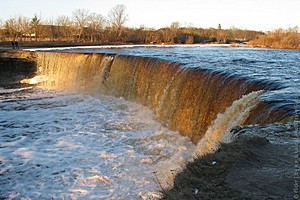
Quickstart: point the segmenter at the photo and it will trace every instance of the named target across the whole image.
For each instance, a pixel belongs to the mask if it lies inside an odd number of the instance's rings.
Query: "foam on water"
[[[52,50],[59,51],[63,50],[63,51],[67,50],[90,49],[114,49],[133,48],[141,48],[139,47],[146,48],[170,48],[179,47],[183,48],[188,47],[186,48],[195,47],[228,47],[231,45],[227,44],[178,44],[174,45],[170,44],[143,44],[139,45],[111,45],[91,46],[80,46],[60,47],[40,48],[35,48],[25,49],[23,50],[34,51],[47,51]]]
[[[156,198],[160,189],[171,187],[175,175],[185,167],[185,163],[205,154],[217,150],[221,142],[231,142],[231,128],[243,124],[252,109],[256,108],[258,100],[291,101],[296,97],[297,106],[299,93],[295,92],[300,83],[298,65],[293,62],[295,51],[283,59],[280,52],[268,51],[263,53],[257,50],[239,50],[239,54],[230,55],[234,50],[226,50],[212,49],[206,52],[201,52],[201,48],[188,49],[184,52],[181,47],[168,50],[125,47],[125,55],[150,56],[154,58],[167,58],[175,62],[179,62],[191,67],[198,67],[201,62],[201,68],[229,72],[224,78],[232,76],[251,78],[267,83],[277,82],[286,87],[261,94],[260,87],[248,91],[251,93],[242,93],[247,89],[236,84],[229,90],[223,90],[224,94],[212,86],[211,92],[214,108],[227,101],[221,96],[230,96],[228,91],[232,91],[233,96],[237,93],[235,89],[239,89],[244,96],[231,97],[228,105],[213,115],[209,112],[205,115],[212,119],[200,121],[208,124],[196,148],[189,140],[155,122],[155,117],[148,108],[124,100],[106,96],[95,97],[79,94],[40,90],[32,87],[14,91],[2,92],[0,98],[0,166],[1,198],[77,198],[134,199],[141,195],[144,199],[149,195]],[[103,83],[108,87],[110,83],[116,96],[130,97],[134,80],[128,84],[128,79],[139,80],[137,74],[145,71],[133,68],[139,62],[150,69],[142,79],[149,78],[148,82],[136,82],[141,88],[141,98],[148,102],[154,102],[153,111],[158,112],[173,105],[177,110],[186,112],[166,112],[166,124],[178,114],[172,124],[177,125],[184,120],[191,122],[192,111],[199,105],[208,105],[201,108],[205,111],[211,104],[211,100],[204,104],[201,100],[189,101],[196,104],[179,104],[185,100],[185,93],[174,95],[179,87],[183,91],[191,91],[181,85],[188,85],[193,90],[192,80],[197,80],[194,84],[198,83],[199,76],[194,71],[181,82],[176,79],[183,70],[168,77],[161,77],[170,81],[163,85],[147,84],[151,81],[156,83],[157,77],[151,75],[166,74],[148,66],[149,60],[135,57],[105,55],[106,59],[93,67],[105,64],[111,69],[110,61],[114,60],[114,70],[107,81],[106,66],[100,74],[104,77],[96,82]],[[90,56],[85,55],[71,57],[69,65],[65,65],[65,57],[61,57],[61,65],[56,65],[58,55],[53,57],[49,58],[54,60],[53,65],[42,64],[40,67],[67,69],[65,73],[53,73],[55,79],[49,75],[49,80],[57,80],[58,89],[64,82],[68,87],[71,80],[84,93],[86,88],[81,88],[81,83],[89,84],[89,89],[94,88],[89,79],[96,74],[91,70],[88,76],[82,63],[91,63]],[[111,53],[124,50],[93,49],[89,50],[82,49],[83,52],[99,52]],[[73,66],[73,57],[81,61],[72,73],[69,73],[69,66]],[[118,76],[123,69],[128,69],[131,76],[124,78]],[[196,115],[196,121],[178,130],[183,131],[194,124],[203,124],[198,121],[200,115]],[[208,76],[209,81],[214,80],[219,84],[223,84],[219,76]],[[34,77],[23,81],[29,83],[47,79]],[[177,104],[165,100],[174,96]],[[159,99],[156,91],[164,85]],[[68,80],[67,73],[74,75],[73,79]],[[204,89],[199,91],[199,96],[208,91]],[[299,110],[295,105],[295,114]],[[254,54],[249,59],[248,53]],[[154,59],[150,62],[158,63]],[[94,93],[99,94],[100,89]],[[220,97],[217,101],[215,97]]]
[[[32,87],[17,88],[15,89],[9,89],[1,88],[0,86],[0,94],[3,95],[4,94],[13,93],[26,90],[32,89]]]
[[[28,79],[24,79],[20,81],[20,83],[34,85],[42,82],[47,81],[47,77],[42,75],[37,75],[39,76],[36,76],[32,78]]]
[[[229,131],[233,128],[242,124],[249,114],[252,109],[259,103],[258,97],[264,92],[262,91],[256,91],[250,93],[235,101],[233,103],[230,107],[228,107],[224,113],[219,113],[217,117],[213,122],[206,132],[204,137],[198,142],[196,150],[194,153],[193,157],[197,158],[209,153],[212,153],[219,149],[221,143],[228,143],[232,142],[232,133]]]
[[[62,199],[86,198],[93,199],[134,199],[140,196],[158,198],[160,187],[158,181],[160,177],[155,173],[170,162],[180,162],[180,160],[193,152],[195,147],[187,138],[181,136],[177,133],[170,131],[154,120],[154,116],[150,110],[140,105],[112,97],[104,96],[93,97],[87,95],[43,90],[35,88],[29,88],[12,92],[8,92],[0,104],[0,180],[1,186],[0,190],[1,198]]]

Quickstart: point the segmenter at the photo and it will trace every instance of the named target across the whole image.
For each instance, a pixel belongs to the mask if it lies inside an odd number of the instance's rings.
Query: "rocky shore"
[[[299,149],[300,145],[299,136],[299,121],[294,123],[280,124],[281,123],[271,125],[239,127],[232,130],[236,137],[235,142],[228,144],[223,144],[219,150],[215,153],[206,155],[205,157],[199,159],[192,163],[188,164],[186,169],[175,178],[174,187],[168,190],[163,190],[164,199],[236,199],[299,199],[299,174],[300,170]]]

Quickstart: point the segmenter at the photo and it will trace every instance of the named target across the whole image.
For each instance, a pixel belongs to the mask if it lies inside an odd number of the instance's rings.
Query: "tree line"
[[[144,26],[137,28],[127,27],[126,24],[128,17],[125,5],[115,5],[109,12],[107,17],[97,13],[93,13],[88,10],[82,9],[78,9],[73,12],[71,17],[67,16],[59,16],[55,19],[44,20],[36,15],[31,18],[20,16],[8,19],[0,24],[0,41],[45,41],[68,42],[86,42],[101,43],[105,44],[110,43],[152,44],[184,44],[207,43],[236,43],[252,41],[252,45],[271,46],[276,47],[281,45],[273,44],[276,41],[293,43],[293,47],[299,48],[299,31],[295,29],[266,34],[262,32],[249,30],[244,30],[233,27],[229,29],[222,29],[221,24],[218,25],[217,28],[198,28],[191,26],[183,26],[178,22],[173,22],[170,26],[158,29],[148,28]],[[283,33],[289,35],[281,39]]]
[[[283,29],[278,29],[274,31],[268,33],[254,39],[250,42],[251,45],[257,47],[276,48],[295,49],[300,49],[300,32],[298,27],[293,27],[295,28],[290,28],[285,30]]]
[[[73,12],[71,17],[67,16],[59,16],[55,19],[42,20],[41,18],[36,15],[31,18],[20,16],[11,18],[0,24],[0,40],[6,41],[7,40],[30,41],[54,41],[87,42],[102,42],[110,40],[114,42],[117,41],[123,41],[125,26],[127,19],[126,9],[124,5],[117,5],[110,10],[107,17],[96,13],[92,13],[88,10],[82,9],[78,9]]]

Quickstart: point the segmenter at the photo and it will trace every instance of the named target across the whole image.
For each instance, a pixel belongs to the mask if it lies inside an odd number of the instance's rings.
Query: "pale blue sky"
[[[129,17],[128,26],[137,27],[144,25],[148,27],[158,28],[168,26],[173,22],[177,21],[183,24],[192,24],[193,26],[206,28],[211,27],[217,28],[219,22],[224,29],[233,26],[239,28],[268,31],[278,28],[284,28],[300,26],[300,0],[0,0],[0,19],[4,21],[11,17],[15,17],[21,15],[31,18],[35,13],[45,19],[55,18],[60,15],[72,16],[72,11],[79,9],[85,9],[107,16],[108,11],[114,6],[118,4],[124,4]]]

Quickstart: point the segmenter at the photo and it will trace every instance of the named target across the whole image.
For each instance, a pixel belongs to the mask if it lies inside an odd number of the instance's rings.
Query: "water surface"
[[[35,199],[68,199],[77,198],[100,199],[134,199],[140,196],[159,194],[160,187],[155,173],[166,166],[170,167],[182,157],[190,155],[194,145],[187,139],[174,132],[170,131],[154,120],[155,118],[149,109],[140,105],[123,100],[108,96],[91,96],[83,94],[70,93],[55,91],[45,91],[38,88],[30,87],[21,89],[9,90],[1,89],[0,104],[0,193],[2,198],[20,199],[21,197]]]

